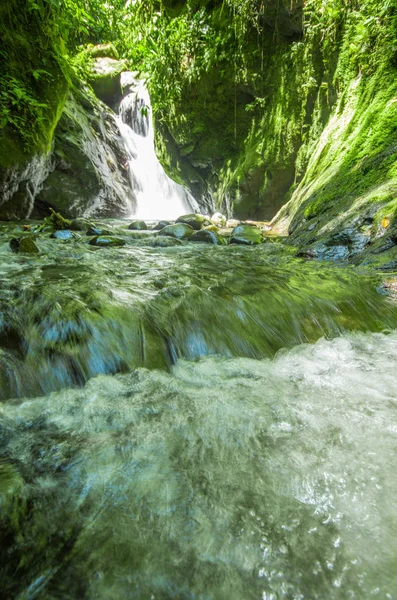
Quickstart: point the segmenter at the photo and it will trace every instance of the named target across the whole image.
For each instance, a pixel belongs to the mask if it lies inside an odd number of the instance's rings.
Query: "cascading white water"
[[[183,214],[197,210],[198,206],[194,198],[188,190],[168,177],[157,158],[155,151],[150,99],[148,91],[142,82],[138,82],[133,91],[124,97],[120,105],[118,121],[119,128],[130,157],[130,170],[131,184],[135,194],[137,202],[134,217],[147,220],[174,219]]]

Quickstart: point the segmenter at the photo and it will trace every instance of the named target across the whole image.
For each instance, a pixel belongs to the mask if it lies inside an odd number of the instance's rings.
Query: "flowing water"
[[[397,450],[397,314],[394,300],[380,291],[380,278],[360,269],[295,259],[284,245],[270,241],[257,248],[170,242],[150,233],[129,232],[124,222],[106,222],[128,243],[120,248],[94,248],[80,235],[69,243],[38,237],[38,256],[11,254],[8,242],[19,226],[0,224],[0,578],[3,598],[34,599],[247,599],[270,600],[397,599],[397,479],[395,469]]]
[[[134,91],[126,95],[120,106],[119,116],[117,121],[121,135],[124,140],[130,159],[129,163],[131,180],[131,185],[136,197],[137,205],[133,217],[146,220],[175,219],[181,215],[198,210],[198,204],[188,190],[168,177],[156,156],[154,142],[154,135],[150,100],[149,93],[141,81]]]

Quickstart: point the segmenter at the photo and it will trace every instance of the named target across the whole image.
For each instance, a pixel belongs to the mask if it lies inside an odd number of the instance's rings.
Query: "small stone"
[[[70,230],[56,230],[51,236],[51,238],[61,240],[68,240],[73,239],[74,236]]]
[[[130,230],[136,230],[140,231],[144,230],[148,230],[148,228],[145,222],[141,220],[136,220],[131,223],[128,228]]]
[[[208,243],[212,244],[217,245],[223,244],[224,242],[220,236],[215,232],[211,231],[207,229],[203,229],[195,232],[189,239],[189,241],[194,242]]]
[[[219,229],[217,226],[212,224],[212,225],[207,226],[202,229],[210,231],[217,233],[218,233]]]
[[[162,229],[159,233],[160,236],[168,236],[173,237],[179,239],[186,239],[190,237],[194,233],[194,229],[189,225],[181,222],[174,225],[170,225]]]
[[[105,235],[101,235],[90,240],[88,244],[99,247],[116,247],[123,246],[127,243],[123,238],[119,238]]]
[[[244,224],[240,224],[233,230],[230,239],[230,243],[248,245],[254,245],[261,244],[263,240],[261,231],[255,226]]]
[[[186,224],[190,226],[195,230],[199,230],[203,228],[203,227],[207,225],[212,225],[208,218],[202,215],[193,213],[194,214],[189,214],[181,216],[177,219],[176,223],[182,223]]]
[[[216,212],[211,218],[211,222],[218,227],[225,227],[227,222],[227,218],[225,216],[218,212]]]

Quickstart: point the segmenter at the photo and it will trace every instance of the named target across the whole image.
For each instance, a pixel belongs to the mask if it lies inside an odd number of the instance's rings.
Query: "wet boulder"
[[[152,230],[157,231],[159,231],[168,226],[173,224],[172,222],[168,221],[160,221],[152,227]]]
[[[127,242],[122,238],[115,237],[113,236],[101,235],[90,240],[89,243],[90,245],[100,247],[115,247],[124,246]]]
[[[236,228],[239,224],[240,226],[241,221],[240,221],[236,219],[229,219],[228,221],[227,219],[226,227],[229,228]]]
[[[91,226],[93,227],[89,227],[86,233],[87,236],[97,236],[95,237],[102,236],[111,236],[112,232],[109,230],[103,229],[99,227],[95,226]]]
[[[256,245],[262,243],[263,240],[261,231],[255,226],[245,224],[241,224],[233,229],[230,240],[230,243],[248,245]]]
[[[131,230],[141,231],[144,230],[148,230],[148,226],[147,225],[144,221],[140,220],[135,220],[129,225],[128,229]]]
[[[10,240],[10,247],[12,251],[16,253],[20,253],[35,254],[39,252],[39,250],[32,236],[28,237],[18,238],[14,238]]]
[[[210,231],[217,233],[218,233],[219,229],[217,226],[212,224],[212,225],[207,226],[202,229]]]
[[[114,109],[121,96],[121,73],[127,69],[127,63],[123,60],[119,60],[106,56],[100,56],[95,59],[90,76],[90,82],[95,92],[96,96],[111,108]]]
[[[71,220],[70,226],[70,230],[75,231],[87,231],[91,228],[95,228],[95,226],[92,222],[87,219],[83,218],[79,217],[81,218],[76,218]]]
[[[195,230],[201,230],[204,226],[211,225],[211,223],[208,218],[202,215],[193,213],[192,214],[188,214],[180,216],[175,223],[182,223],[186,224],[190,226]]]
[[[162,229],[159,233],[160,236],[166,236],[173,237],[177,239],[186,239],[191,237],[194,232],[194,230],[190,225],[180,222],[174,225],[170,225]]]
[[[189,241],[194,242],[208,243],[216,245],[224,244],[226,242],[215,232],[207,229],[203,229],[195,232],[189,239]]]
[[[73,239],[73,233],[69,230],[58,230],[54,232],[53,232],[51,236],[50,237],[54,239],[67,241],[68,240]]]
[[[225,216],[218,212],[217,212],[211,217],[210,221],[211,219],[212,224],[218,227],[225,227],[227,222],[227,218]]]

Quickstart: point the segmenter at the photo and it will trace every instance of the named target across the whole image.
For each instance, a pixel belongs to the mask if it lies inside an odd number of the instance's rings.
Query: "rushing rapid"
[[[381,279],[364,270],[296,259],[285,246],[271,240],[255,248],[223,247],[167,241],[151,233],[128,232],[126,222],[103,223],[127,241],[123,248],[90,247],[82,233],[67,242],[38,237],[39,255],[12,254],[8,242],[20,225],[4,224],[0,227],[0,543],[0,574],[3,599],[137,599],[292,600],[395,599],[397,586],[396,456],[397,320],[394,300],[381,291]]]

